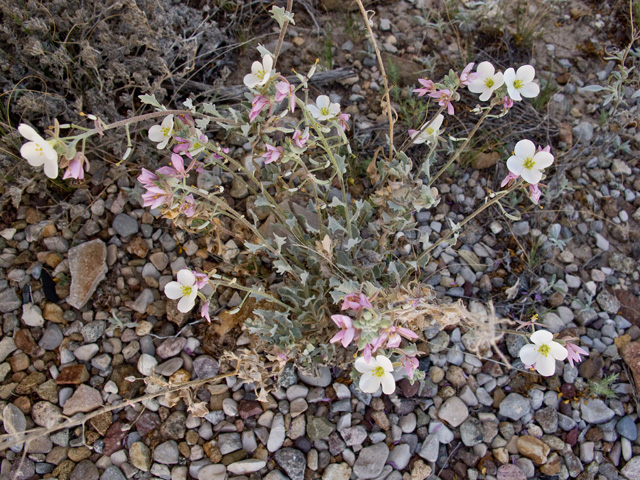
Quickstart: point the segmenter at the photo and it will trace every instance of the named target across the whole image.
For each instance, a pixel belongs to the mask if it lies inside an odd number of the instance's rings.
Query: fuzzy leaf
[[[192,99],[188,98],[183,103],[184,106],[190,110],[190,111],[195,112],[195,107],[194,107]]]
[[[254,205],[257,207],[273,207],[273,205],[262,195],[258,195],[255,200]]]
[[[210,123],[210,119],[208,118],[200,118],[196,120],[195,121],[196,127],[201,130],[205,130],[209,123]]]
[[[281,7],[274,6],[270,12],[279,25],[282,30],[285,22],[287,21],[293,25],[296,25],[293,19],[294,15],[292,12],[287,12],[285,8]]]
[[[347,242],[345,247],[346,251],[351,251],[351,249],[361,242],[360,241],[359,239],[351,238],[347,240]]]
[[[332,199],[331,203],[328,204],[329,207],[345,207],[345,204],[336,196],[335,195]]]
[[[150,95],[146,94],[142,95],[139,95],[138,97],[142,103],[146,104],[151,105],[161,110],[164,110],[164,107],[160,105],[156,98],[155,99],[155,94]]]
[[[206,103],[202,104],[203,111],[208,114],[218,117],[220,117],[221,116],[217,110],[215,105],[211,103]]]
[[[605,88],[599,85],[587,85],[589,86],[582,87],[577,90],[582,93],[585,92],[592,92],[594,93],[599,92],[605,89]]]
[[[332,233],[334,233],[340,230],[345,232],[346,234],[347,232],[346,228],[339,223],[334,217],[329,216],[328,220],[328,226]]]
[[[277,273],[282,275],[283,274],[287,272],[291,272],[292,270],[290,266],[281,260],[277,260],[273,262],[273,264],[276,269]]]
[[[335,155],[334,157],[337,165],[337,168],[341,175],[344,175],[346,172],[346,168],[345,157],[339,155]]]
[[[263,46],[258,44],[257,49],[262,57],[264,57],[267,55],[273,56],[273,54]]]
[[[277,245],[277,248],[278,252],[281,252],[282,247],[285,243],[287,239],[285,237],[281,237],[275,234],[274,235],[274,239]]]
[[[244,245],[250,253],[255,254],[260,250],[265,248],[263,245],[255,244],[245,241]]]

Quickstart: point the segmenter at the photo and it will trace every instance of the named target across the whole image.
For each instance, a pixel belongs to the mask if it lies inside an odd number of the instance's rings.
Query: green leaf
[[[599,85],[587,85],[589,86],[582,87],[577,90],[581,93],[586,92],[592,92],[594,93],[599,92],[605,89],[605,88]]]
[[[329,216],[328,221],[328,226],[332,233],[334,233],[340,230],[346,232],[344,233],[348,233],[345,227],[339,223],[339,221],[334,218],[335,217]]]
[[[210,119],[208,118],[200,118],[196,120],[195,121],[196,127],[201,130],[205,130],[209,123],[210,123]]]
[[[272,209],[273,205],[262,195],[257,195],[254,204],[257,207],[271,207]]]
[[[292,270],[290,266],[283,261],[281,260],[277,260],[273,262],[274,267],[275,267],[278,274],[283,274],[287,272],[291,272]]]
[[[194,107],[192,99],[188,98],[183,103],[184,106],[190,110],[190,111],[195,112],[195,107]]]
[[[155,97],[155,94],[150,95],[146,94],[142,95],[139,95],[138,97],[142,103],[146,104],[151,105],[161,110],[164,110],[164,107],[161,105],[159,103]]]
[[[285,8],[274,6],[270,12],[279,25],[282,30],[285,22],[287,21],[293,25],[296,25],[293,19],[294,15],[292,12],[287,12]]]
[[[266,55],[273,56],[273,54],[263,46],[258,44],[257,49],[262,57],[265,57]]]
[[[332,199],[331,203],[328,204],[329,207],[345,207],[345,204],[336,196],[335,195]]]
[[[274,235],[274,239],[276,243],[278,252],[282,252],[281,251],[282,246],[286,243],[287,239],[285,237],[281,237],[275,234]]]
[[[359,239],[350,238],[347,242],[345,248],[348,252],[349,251],[358,244],[360,243],[360,240]]]
[[[341,175],[344,175],[346,172],[346,168],[345,157],[339,155],[335,155],[334,157],[337,165],[337,168]]]
[[[265,248],[263,245],[255,244],[248,242],[245,241],[244,245],[250,253],[255,254],[260,250]]]
[[[217,110],[215,105],[211,103],[206,103],[202,104],[203,111],[208,114],[218,117],[220,117],[221,116]]]

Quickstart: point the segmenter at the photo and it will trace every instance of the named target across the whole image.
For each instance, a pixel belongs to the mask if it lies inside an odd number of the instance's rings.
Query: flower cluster
[[[521,140],[515,146],[513,154],[507,161],[507,165],[509,173],[502,182],[500,186],[504,187],[512,181],[522,177],[523,180],[529,184],[530,198],[537,205],[541,195],[539,184],[543,177],[542,170],[552,165],[554,157],[550,152],[550,146],[544,148],[540,147],[536,148],[535,144],[529,140]]]
[[[530,337],[531,343],[522,347],[519,353],[520,358],[527,368],[533,368],[543,376],[550,376],[554,375],[556,368],[556,361],[563,361],[567,358],[572,368],[575,362],[581,362],[581,355],[588,356],[588,352],[567,340],[556,341],[553,334],[544,330],[539,330],[532,333]]]

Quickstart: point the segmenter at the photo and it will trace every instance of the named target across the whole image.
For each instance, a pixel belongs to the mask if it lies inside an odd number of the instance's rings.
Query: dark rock
[[[291,480],[304,480],[304,475],[306,468],[306,456],[301,452],[293,448],[282,448],[275,452],[274,458],[279,466],[281,467]]]

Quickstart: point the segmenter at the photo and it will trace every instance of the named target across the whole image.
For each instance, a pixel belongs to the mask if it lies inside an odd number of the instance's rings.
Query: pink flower
[[[346,296],[341,307],[342,311],[349,309],[358,310],[364,308],[374,309],[370,302],[367,298],[363,293],[354,293]]]
[[[78,152],[69,163],[68,167],[64,174],[63,179],[71,178],[80,180],[84,179],[85,168],[88,172],[89,168],[89,163],[87,159],[82,152]]]
[[[540,146],[537,147],[536,153],[541,151],[545,152],[550,153],[551,147],[552,146],[548,145],[544,148]]]
[[[419,83],[425,88],[420,88],[412,90],[415,94],[417,92],[419,97],[423,96],[424,95],[435,91],[435,85],[433,81],[426,79],[418,79]]]
[[[202,289],[205,285],[207,285],[209,278],[206,274],[191,270],[195,277],[195,283],[198,288],[198,289]]]
[[[475,80],[479,78],[480,74],[476,72],[472,73],[471,72],[475,64],[473,61],[464,68],[460,75],[460,83],[463,85],[468,85]]]
[[[141,174],[136,179],[146,187],[149,186],[154,186],[154,182],[158,181],[159,177],[154,173],[144,168],[142,168]]]
[[[419,338],[417,334],[407,328],[392,326],[383,331],[383,332],[373,343],[374,351],[377,350],[383,346],[386,341],[386,348],[396,348],[400,346],[402,338],[403,337],[409,340],[415,340]]]
[[[196,211],[196,205],[195,200],[192,194],[188,194],[185,198],[185,201],[179,206],[179,211],[189,218],[194,216]]]
[[[437,99],[440,106],[447,106],[447,111],[449,115],[454,115],[455,111],[452,103],[451,102],[451,91],[448,89],[443,89],[429,94],[430,97]]]
[[[226,147],[222,148],[221,147],[221,151],[226,154],[228,154],[230,150],[230,148]],[[224,158],[222,156],[217,154],[218,153],[213,153],[213,157],[216,159],[220,159]]]
[[[276,84],[275,88],[276,88],[275,100],[279,102],[284,100],[288,95],[290,99],[290,103],[289,107],[292,114],[295,109],[295,94],[294,96],[295,87],[285,80],[283,80]]]
[[[331,318],[341,330],[337,333],[334,336],[330,341],[330,343],[335,343],[341,341],[343,347],[347,348],[354,338],[356,333],[356,331],[352,324],[352,320],[350,317],[343,315],[332,315]]]
[[[577,364],[583,360],[580,357],[580,355],[588,356],[589,354],[587,351],[576,345],[568,342],[566,342],[565,347],[568,353],[567,358],[572,368],[574,365],[574,360]]]
[[[278,160],[284,153],[284,147],[275,147],[271,145],[267,144],[266,145],[267,152],[263,156],[265,159],[265,164],[272,163]]]
[[[501,188],[505,186],[513,180],[515,180],[519,178],[519,175],[517,175],[511,172],[509,172],[509,174],[505,177],[501,183]]]
[[[363,351],[363,357],[367,363],[369,363],[371,359],[372,355],[372,345],[368,343],[367,343],[364,348]]]
[[[150,185],[145,187],[148,191],[146,193],[142,194],[143,204],[144,207],[149,207],[152,209],[158,208],[164,204],[169,205],[173,198],[172,192],[163,189],[155,185]]]
[[[541,195],[541,191],[539,188],[538,184],[529,184],[530,195],[530,199],[537,205],[539,202]]]
[[[414,371],[419,368],[419,362],[417,358],[411,356],[403,355],[400,360],[401,365],[403,366],[408,377],[413,380]]]
[[[350,118],[350,114],[344,113],[340,113],[338,116],[338,123],[344,132],[345,131],[349,129],[348,122]]]
[[[509,109],[513,107],[514,103],[514,102],[509,96],[505,96],[503,106],[503,111],[506,113]]]
[[[252,107],[249,116],[250,122],[253,122],[257,117],[265,106],[269,105],[271,103],[267,97],[260,95],[258,95],[253,98],[252,103]]]
[[[211,322],[209,311],[209,307],[210,303],[211,302],[207,301],[202,305],[201,312],[201,317],[206,319],[210,324]]]
[[[310,135],[309,131],[307,127],[302,133],[301,131],[296,129],[293,135],[292,134],[292,139],[298,148],[304,148],[306,143],[308,140]]]

